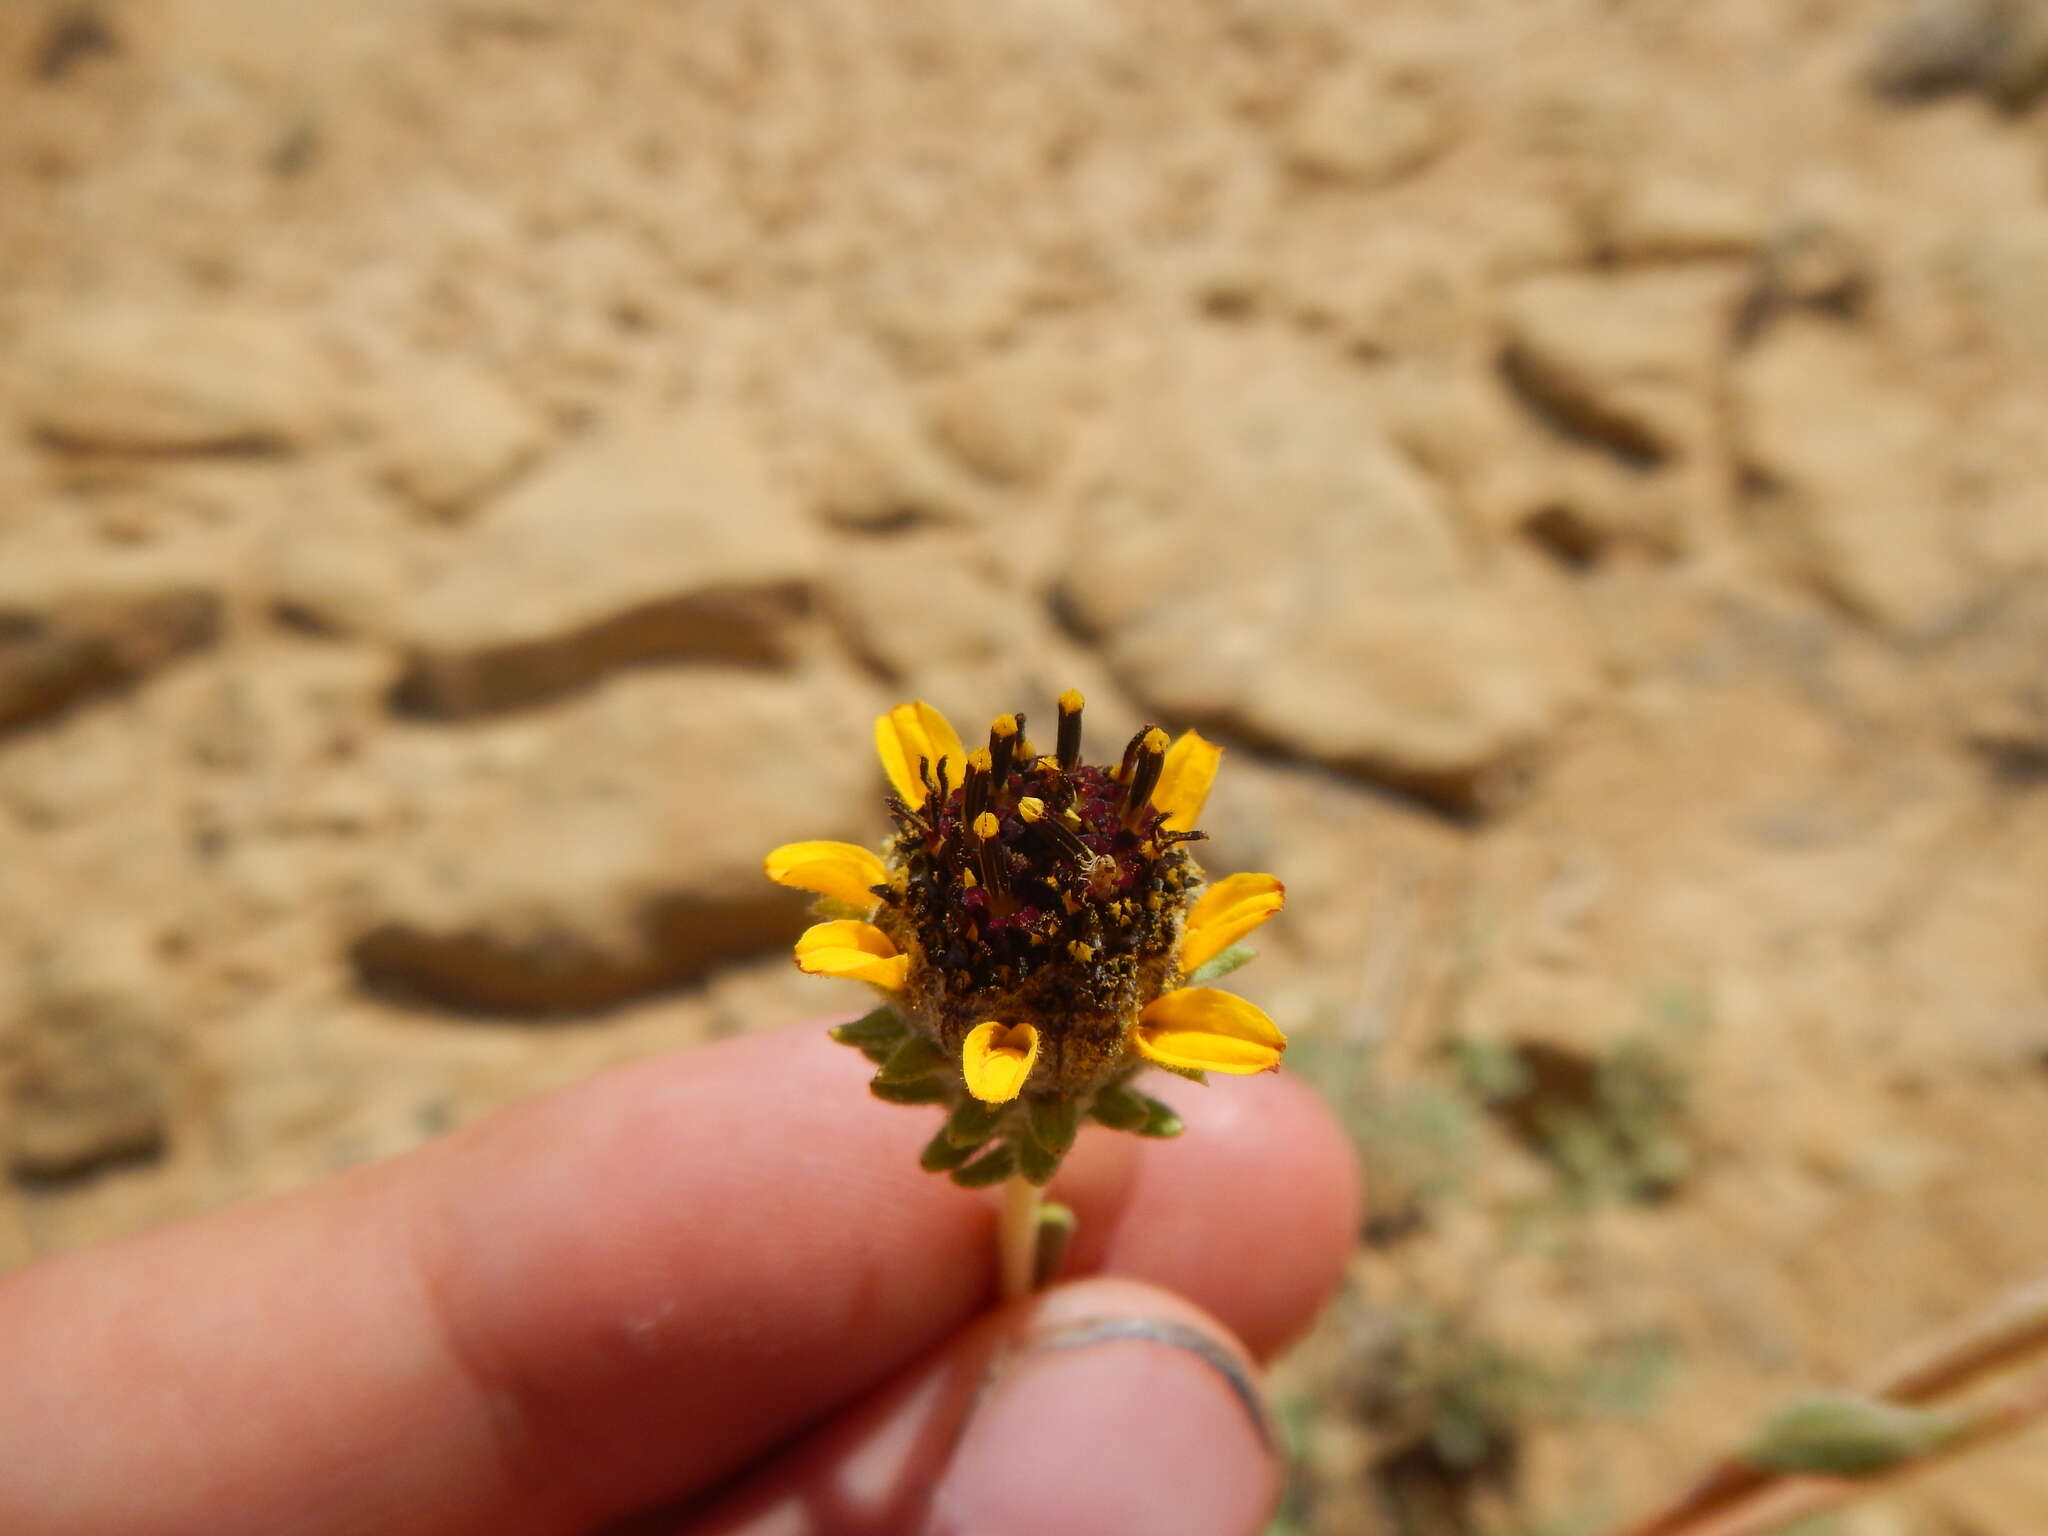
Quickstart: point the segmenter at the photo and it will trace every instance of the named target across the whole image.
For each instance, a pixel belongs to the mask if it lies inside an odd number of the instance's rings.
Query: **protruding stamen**
[[[1125,783],[1122,816],[1127,825],[1135,823],[1147,809],[1152,791],[1158,782],[1170,740],[1164,731],[1153,726],[1138,739],[1138,749],[1129,780]]]
[[[1058,697],[1058,730],[1056,755],[1059,766],[1063,771],[1071,771],[1079,764],[1082,735],[1083,696],[1078,690],[1068,689]]]
[[[1128,785],[1137,762],[1148,738],[1157,728],[1149,724],[1140,728],[1127,745],[1118,768],[1113,780],[1119,785]]]
[[[1034,796],[1020,797],[1017,806],[1018,814],[1028,824],[1037,824],[1047,814],[1044,800]]]
[[[971,825],[979,815],[987,809],[990,799],[992,764],[988,749],[977,749],[966,758],[963,800],[963,820]]]
[[[993,783],[999,796],[1008,778],[1022,734],[1023,716],[1007,713],[995,719],[991,728],[988,748],[992,762]]]
[[[971,823],[970,830],[976,841],[976,859],[984,884],[993,894],[1006,895],[1009,888],[1006,855],[999,838],[1001,827],[999,819],[992,811],[982,811]]]
[[[891,794],[884,799],[885,808],[893,819],[907,831],[913,831],[929,839],[933,829],[919,812],[913,809],[900,797]]]
[[[1060,818],[1048,816],[1038,822],[1037,827],[1051,838],[1055,845],[1084,872],[1091,870],[1098,857],[1073,829]]]

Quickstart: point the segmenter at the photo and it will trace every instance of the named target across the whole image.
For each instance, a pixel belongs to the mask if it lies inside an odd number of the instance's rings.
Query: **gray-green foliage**
[[[1822,1395],[1795,1401],[1772,1414],[1742,1458],[1767,1471],[1849,1477],[1878,1475],[1940,1448],[1957,1430],[1959,1421],[1954,1414],[1859,1397]]]

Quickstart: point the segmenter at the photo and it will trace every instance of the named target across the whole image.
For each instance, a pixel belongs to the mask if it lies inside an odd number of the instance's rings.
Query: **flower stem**
[[[1041,1201],[1041,1190],[1020,1174],[1012,1174],[1003,1185],[998,1234],[998,1250],[1003,1299],[1007,1302],[1019,1300],[1033,1292],[1036,1277]]]

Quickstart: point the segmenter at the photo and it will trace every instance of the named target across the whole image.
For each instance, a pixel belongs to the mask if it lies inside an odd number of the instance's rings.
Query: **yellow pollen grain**
[[[1085,703],[1083,694],[1079,690],[1070,688],[1060,694],[1057,702],[1059,711],[1064,714],[1074,714],[1082,711]]]
[[[971,771],[982,773],[992,772],[992,756],[988,748],[981,747],[968,754],[967,763]]]
[[[997,836],[1000,826],[998,819],[993,813],[984,811],[975,818],[972,829],[977,838],[983,841],[991,840]]]
[[[1025,822],[1034,824],[1041,820],[1045,813],[1046,808],[1043,800],[1037,797],[1027,796],[1019,799],[1016,810]]]
[[[1148,731],[1143,741],[1143,747],[1146,752],[1163,756],[1170,744],[1170,738],[1165,731],[1155,726]]]
[[[1069,943],[1067,947],[1067,954],[1078,963],[1089,963],[1094,957],[1095,952],[1093,946],[1083,941],[1076,940]]]
[[[1007,713],[996,718],[991,727],[992,736],[1004,738],[1016,737],[1019,730],[1019,724],[1014,714]]]

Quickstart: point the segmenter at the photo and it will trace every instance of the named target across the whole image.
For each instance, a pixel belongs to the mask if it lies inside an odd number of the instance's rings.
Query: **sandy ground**
[[[1291,889],[1253,987],[1358,1124],[1384,1198],[1346,1301],[1280,1377],[1304,1437],[1301,1530],[1586,1529],[1667,1489],[1789,1392],[1859,1380],[1890,1352],[2048,1266],[2048,905],[2048,134],[2028,106],[2048,71],[2048,20],[2035,0],[1745,0],[849,4],[12,0],[0,13],[0,1265],[322,1175],[613,1061],[828,1007],[778,952],[802,911],[758,879],[759,852],[784,838],[880,832],[869,715],[918,694],[971,722],[1081,685],[1105,742],[1146,718],[1207,729],[1231,749],[1209,816],[1219,866],[1274,869]],[[1443,1401],[1388,1381],[1389,1318],[1423,1317],[1462,1342],[1428,1382],[1471,1379],[1473,1339],[1564,1371],[1646,1350],[1666,1363],[1640,1414],[1523,1403],[1474,1478],[1414,1472]],[[2048,1520],[2048,1475],[2023,1445],[1858,1517],[1854,1532],[2004,1536]]]

